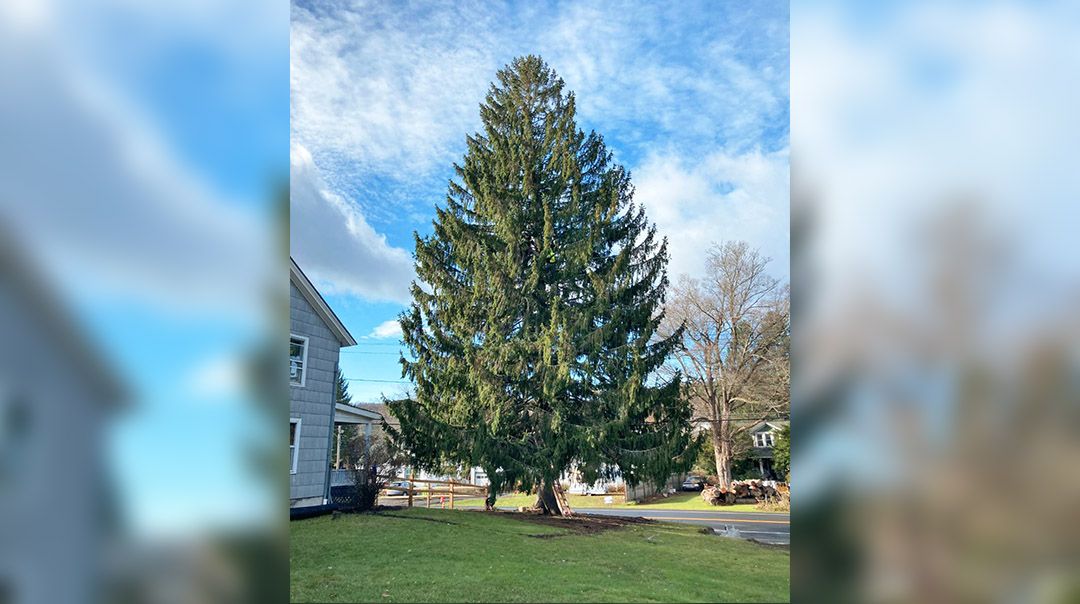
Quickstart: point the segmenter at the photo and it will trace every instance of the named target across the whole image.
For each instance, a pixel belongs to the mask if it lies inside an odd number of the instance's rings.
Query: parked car
[[[403,496],[408,494],[407,490],[402,489],[409,489],[409,483],[405,481],[389,483],[385,488],[385,494],[388,496]]]
[[[574,495],[606,495],[607,491],[605,487],[597,484],[589,485],[577,483],[570,486],[567,493]]]
[[[681,483],[681,489],[684,491],[702,491],[705,485],[705,481],[703,477],[690,475]]]

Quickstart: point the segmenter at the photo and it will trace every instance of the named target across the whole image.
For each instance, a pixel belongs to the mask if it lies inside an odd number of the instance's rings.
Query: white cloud
[[[482,7],[457,6],[451,11],[433,7],[426,19],[418,19],[396,6],[366,5],[362,11],[309,9],[293,5],[291,35],[291,121],[294,140],[312,150],[321,161],[329,157],[343,157],[356,164],[401,177],[427,171],[438,163],[451,161],[451,149],[459,147],[478,122],[477,107],[496,68],[501,66],[481,25],[491,19]],[[327,175],[333,181],[338,175],[331,173]]]
[[[242,396],[246,385],[243,358],[235,354],[227,354],[218,356],[205,360],[190,373],[186,381],[187,388],[198,398],[217,400],[227,399]]]
[[[140,111],[56,43],[59,34],[43,23],[33,31],[4,26],[0,19],[0,54],[11,59],[0,61],[0,80],[9,83],[0,102],[0,130],[6,134],[0,149],[0,220],[40,263],[50,279],[82,294],[139,298],[164,309],[226,311],[247,317],[262,300],[269,272],[269,239],[263,217],[208,185],[180,159],[164,137]]]
[[[648,217],[657,224],[658,232],[668,238],[670,256],[669,273],[673,278],[681,273],[699,277],[704,269],[705,251],[711,244],[732,240],[744,240],[774,260],[771,266],[773,274],[781,278],[788,277],[789,213],[789,171],[787,150],[773,153],[752,152],[741,154],[719,151],[706,157],[692,160],[673,154],[657,154],[649,157],[634,173],[636,188],[635,199],[645,205]]]
[[[390,246],[366,221],[358,206],[327,188],[309,152],[302,145],[294,144],[291,151],[291,253],[300,265],[329,293],[350,293],[375,301],[379,300],[404,302],[409,300],[408,287],[413,277],[413,266],[409,253],[402,249]]]
[[[400,323],[396,320],[388,320],[375,327],[371,333],[366,337],[371,338],[382,339],[395,337],[399,337],[402,333]]]

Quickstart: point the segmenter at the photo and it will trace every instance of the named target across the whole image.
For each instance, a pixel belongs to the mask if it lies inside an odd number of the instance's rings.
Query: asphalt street
[[[776,545],[790,545],[790,520],[788,514],[772,513],[679,510],[661,509],[611,508],[586,508],[574,507],[575,513],[648,518],[663,522],[675,522],[707,526],[716,530],[721,535],[753,540]],[[470,502],[456,507],[467,509],[478,507]],[[517,508],[500,506],[500,509],[513,510]]]
[[[603,508],[574,508],[576,513],[637,517],[643,517],[665,522],[676,522],[701,525],[713,528],[723,535],[755,540],[772,544],[790,545],[790,523],[789,514],[769,513],[674,510],[664,509]]]

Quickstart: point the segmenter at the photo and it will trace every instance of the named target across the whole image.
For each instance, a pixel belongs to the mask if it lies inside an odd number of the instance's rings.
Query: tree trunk
[[[560,484],[557,480],[550,482],[545,482],[538,491],[538,498],[535,507],[547,515],[573,516],[573,512],[563,491]]]
[[[729,440],[726,436],[727,430],[726,421],[721,421],[711,432],[718,478],[720,486],[726,489],[730,487],[732,481],[731,468],[731,449]]]
[[[495,511],[496,493],[496,488],[493,483],[489,483],[487,495],[485,501],[485,511]]]

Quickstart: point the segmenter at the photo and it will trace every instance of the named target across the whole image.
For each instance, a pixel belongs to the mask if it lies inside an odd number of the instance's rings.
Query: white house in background
[[[356,345],[355,340],[294,260],[290,257],[290,342],[289,351],[290,409],[290,513],[317,513],[331,508],[330,476],[332,435],[335,424],[367,424],[365,431],[369,432],[371,422],[382,420],[378,414],[354,407],[336,403],[335,390],[340,348]]]

